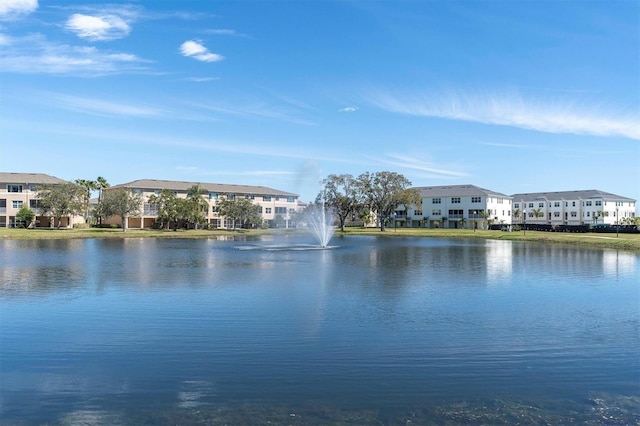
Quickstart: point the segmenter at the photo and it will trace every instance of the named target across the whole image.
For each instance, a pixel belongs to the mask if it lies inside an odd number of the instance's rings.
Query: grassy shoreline
[[[567,244],[597,248],[607,248],[640,252],[640,234],[614,234],[547,232],[540,231],[512,232],[461,229],[389,228],[383,233],[377,228],[348,228],[343,232],[337,230],[335,235],[354,236],[415,237],[460,238],[503,240]],[[88,228],[80,229],[18,229],[0,228],[0,239],[5,240],[66,239],[101,238],[209,238],[214,239],[236,237],[250,237],[262,235],[292,234],[306,232],[302,230],[243,230],[180,230],[176,231],[141,229],[129,229],[126,233],[119,229]]]

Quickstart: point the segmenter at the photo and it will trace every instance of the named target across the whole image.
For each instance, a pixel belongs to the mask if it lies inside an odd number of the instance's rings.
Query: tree
[[[83,211],[84,204],[85,190],[82,186],[69,182],[69,183],[50,185],[45,185],[40,188],[38,192],[39,206],[44,215],[51,215],[54,219],[54,223],[57,219],[57,228],[61,228],[62,217],[78,215]]]
[[[483,225],[483,229],[487,229],[488,225],[488,219],[490,218],[491,214],[489,211],[481,210],[480,209],[479,213],[483,218],[485,223]],[[519,216],[519,210],[517,210],[513,212],[515,217],[517,211],[518,213]]]
[[[173,222],[176,227],[180,217],[180,210],[179,203],[181,200],[177,198],[176,194],[172,190],[162,189],[158,195],[151,195],[148,199],[148,203],[156,205],[157,211],[157,219],[160,223],[160,226],[168,230],[170,225]]]
[[[234,230],[237,221],[241,221],[241,226],[245,227],[251,225],[258,225],[262,222],[262,218],[260,214],[260,207],[254,204],[251,200],[244,198],[237,198],[234,200],[229,200],[227,197],[218,202],[217,207],[220,215],[232,220],[233,225],[232,226]]]
[[[324,182],[324,190],[318,197],[324,197],[325,205],[333,208],[335,214],[338,218],[340,223],[340,228],[344,233],[346,218],[355,212],[358,206],[358,200],[357,185],[353,176],[349,174],[344,174],[340,175],[330,174]]]
[[[532,211],[535,218],[537,219],[544,216],[544,214],[540,208],[536,209],[535,209]]]
[[[421,199],[419,191],[415,189],[409,189],[411,182],[402,175],[394,172],[383,171],[372,174],[368,172],[361,174],[356,181],[356,187],[363,204],[371,206],[378,216],[380,220],[380,230],[385,231],[385,222],[399,205],[411,206],[409,205],[421,205]]]
[[[463,217],[462,217],[458,219],[458,222],[461,228],[465,228],[464,227],[466,223],[466,219]]]
[[[204,199],[204,195],[209,193],[208,191],[203,189],[198,185],[194,185],[187,191],[187,198],[185,202],[184,209],[185,216],[184,219],[189,223],[193,225],[196,230],[199,225],[206,221],[206,216],[209,206],[208,202]]]
[[[520,217],[521,213],[521,211],[520,209],[517,209],[513,210],[513,216],[516,220],[516,223]]]
[[[120,216],[123,232],[126,232],[127,228],[127,221],[128,217],[132,217],[139,216],[142,199],[141,194],[135,193],[131,190],[126,188],[112,190],[104,193],[101,201],[100,202],[103,213],[105,217],[116,215]]]
[[[111,186],[110,185],[104,177],[100,176],[98,176],[95,182],[95,189],[98,190],[98,202],[102,201],[103,190],[108,188]],[[94,213],[98,223],[102,224],[102,216],[99,215]]]
[[[22,227],[29,228],[32,224],[36,216],[34,212],[27,206],[23,206],[18,212],[15,217],[16,221],[17,222],[21,223]]]
[[[86,223],[89,223],[89,212],[91,193],[92,191],[97,189],[97,185],[96,181],[90,180],[81,179],[77,179],[73,182],[85,189],[84,191],[83,199],[82,199],[84,211],[84,218]]]

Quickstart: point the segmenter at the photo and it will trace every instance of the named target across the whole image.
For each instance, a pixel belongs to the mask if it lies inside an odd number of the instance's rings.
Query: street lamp
[[[618,233],[619,235],[619,209],[620,208],[616,207],[616,238],[620,237],[619,236]]]
[[[526,235],[526,209],[523,209],[523,235]]]
[[[474,233],[476,232],[477,224],[477,210],[474,210],[473,213],[474,217],[473,226]]]

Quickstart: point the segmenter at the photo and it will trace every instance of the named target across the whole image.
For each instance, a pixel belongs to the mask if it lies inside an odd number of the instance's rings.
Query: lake
[[[383,237],[334,237],[328,250],[313,249],[311,239],[301,234],[243,239],[116,239],[0,241],[0,418],[3,424],[366,424],[550,423],[627,424],[640,422],[640,255],[630,252],[506,241]]]

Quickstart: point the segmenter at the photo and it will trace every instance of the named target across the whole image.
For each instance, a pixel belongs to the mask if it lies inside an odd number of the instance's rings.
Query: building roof
[[[527,193],[515,194],[511,196],[516,201],[534,201],[545,200],[550,201],[557,200],[600,199],[624,201],[628,201],[632,202],[636,200],[630,198],[621,196],[603,191],[594,189],[589,190],[583,190],[565,191],[549,192]]]
[[[486,196],[510,198],[508,195],[487,189],[482,188],[469,184],[463,185],[428,186],[413,188],[420,191],[422,197],[437,197],[460,196]]]
[[[197,185],[201,188],[209,192],[225,194],[246,194],[261,195],[284,196],[292,196],[297,197],[297,194],[278,190],[262,186],[210,183],[163,180],[149,179],[141,179],[130,182],[112,186],[108,189],[127,188],[150,190],[161,190],[166,189],[176,191],[188,191],[192,186]]]
[[[22,173],[4,172],[0,172],[0,182],[4,183],[21,184],[60,184],[69,183],[69,182],[50,175],[39,173]]]

